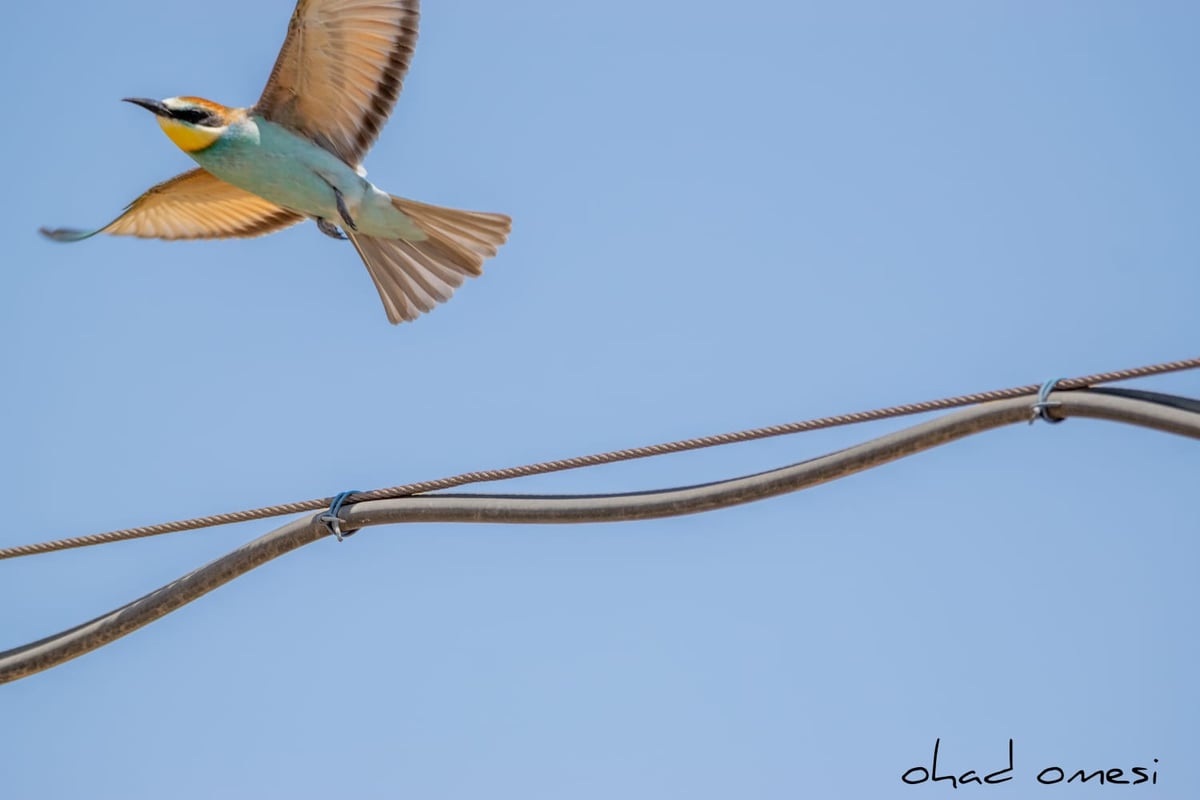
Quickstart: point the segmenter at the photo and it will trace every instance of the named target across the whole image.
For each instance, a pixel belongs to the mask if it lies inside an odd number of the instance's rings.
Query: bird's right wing
[[[253,111],[313,141],[341,157],[348,165],[357,166],[377,137],[398,99],[418,37],[419,0],[299,0],[289,24],[288,34],[262,96]]]
[[[186,239],[249,238],[277,231],[302,221],[303,215],[283,208],[221,180],[202,169],[196,169],[154,186],[130,204],[116,220],[97,230],[53,229],[42,228],[40,232],[50,239],[65,242],[79,241],[101,233],[173,240]]]

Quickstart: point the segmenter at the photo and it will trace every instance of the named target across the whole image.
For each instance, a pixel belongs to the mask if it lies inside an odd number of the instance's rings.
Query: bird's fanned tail
[[[346,233],[362,258],[380,295],[389,319],[393,324],[412,320],[450,298],[466,277],[481,275],[484,260],[495,255],[508,236],[511,228],[511,219],[505,215],[445,208],[394,197],[392,202],[396,209],[408,216],[428,237],[420,241],[371,237],[350,230]]]

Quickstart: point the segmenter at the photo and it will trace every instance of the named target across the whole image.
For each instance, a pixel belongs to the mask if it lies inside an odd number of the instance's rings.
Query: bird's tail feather
[[[484,259],[495,255],[507,238],[511,228],[511,219],[504,215],[445,208],[392,197],[393,206],[412,220],[427,236],[421,240],[375,238],[347,230],[347,234],[362,258],[380,295],[389,319],[393,324],[414,319],[450,298],[466,277],[481,275]]]

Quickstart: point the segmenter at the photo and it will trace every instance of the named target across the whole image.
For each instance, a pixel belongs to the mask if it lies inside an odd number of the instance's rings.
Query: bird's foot
[[[347,208],[343,194],[335,187],[333,187],[338,211],[346,225],[346,227],[353,231],[357,231],[358,229]]]
[[[345,240],[347,237],[334,225],[323,218],[316,218],[316,223],[319,230],[324,234],[336,240]]]

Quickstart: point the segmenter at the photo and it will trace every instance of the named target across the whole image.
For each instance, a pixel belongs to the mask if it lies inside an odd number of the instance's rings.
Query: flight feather
[[[339,155],[348,165],[357,166],[376,139],[398,99],[415,47],[418,34],[419,0],[300,0],[289,23],[288,33],[264,92],[252,112],[290,129]]]
[[[274,232],[302,221],[304,217],[217,178],[201,168],[184,173],[151,188],[131,203],[117,219],[94,232],[71,229],[40,230],[47,237],[60,241],[77,241],[100,233],[175,240],[186,239],[247,238]]]

